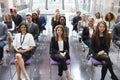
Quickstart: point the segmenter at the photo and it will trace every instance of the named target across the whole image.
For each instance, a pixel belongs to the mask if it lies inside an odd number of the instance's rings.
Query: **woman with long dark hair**
[[[20,75],[22,70],[23,74],[24,72],[25,80],[30,80],[28,75],[25,69],[24,62],[26,61],[31,57],[32,51],[35,46],[35,42],[33,37],[32,34],[28,33],[28,29],[27,24],[23,23],[22,22],[19,26],[19,30],[20,32],[15,35],[15,38],[13,42],[13,46],[16,52],[15,58],[15,62],[17,74],[17,80],[21,80]]]
[[[107,72],[107,69],[110,71],[112,80],[118,80],[118,79],[115,74],[114,74],[112,65],[109,55],[108,56],[109,51],[111,38],[109,33],[108,32],[106,23],[103,21],[102,21],[98,23],[96,29],[96,30],[91,39],[91,47],[92,53],[95,59],[97,59],[97,60],[102,62],[101,78],[101,80],[104,80],[105,76]]]

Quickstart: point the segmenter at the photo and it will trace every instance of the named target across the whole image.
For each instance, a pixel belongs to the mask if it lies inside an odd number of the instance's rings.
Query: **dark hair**
[[[38,13],[33,13],[32,14],[32,21],[37,24],[38,24],[40,20],[37,14]],[[36,19],[33,18],[33,15],[35,14],[36,15]]]
[[[20,29],[22,25],[25,25],[26,29],[26,33],[28,33],[28,26],[25,22],[21,22],[19,25],[18,33],[19,31],[21,34],[21,30]]]
[[[28,14],[25,16],[30,16],[32,19],[32,15]]]
[[[64,25],[66,25],[66,20],[65,16],[60,16],[59,19],[59,24],[61,24],[60,21],[61,18],[64,18],[65,22]]]
[[[64,28],[62,25],[57,25],[55,28],[55,40],[58,41],[57,29],[60,28],[62,29],[63,34],[61,36],[64,42],[65,40],[66,42],[66,38]]]
[[[99,15],[98,19],[99,17],[100,19],[100,12],[96,12],[95,15],[95,17],[98,13]]]
[[[111,20],[115,20],[115,16],[112,12],[108,12],[105,16],[105,20],[108,21],[109,21],[108,18],[108,14],[110,14],[111,18]]]
[[[79,11],[77,11],[76,14],[80,13],[81,15],[81,12]]]
[[[110,35],[107,30],[107,26],[105,22],[103,21],[102,21],[98,23],[95,31],[92,37],[92,41],[96,41],[95,42],[99,48],[100,46],[99,35],[100,33],[99,28],[100,24],[103,24],[105,27],[105,31],[104,29],[103,35],[105,39],[106,43],[105,43],[108,49],[110,46],[110,42],[111,38],[110,40]]]

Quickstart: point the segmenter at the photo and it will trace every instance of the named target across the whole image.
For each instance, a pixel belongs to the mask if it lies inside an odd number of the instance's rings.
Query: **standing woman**
[[[62,25],[57,25],[55,29],[55,35],[56,36],[52,37],[50,47],[50,51],[51,57],[50,55],[51,58],[59,63],[58,66],[58,77],[59,75],[58,80],[62,80],[63,71],[65,71],[67,79],[69,80],[73,80],[72,79],[68,70],[68,68],[66,62],[67,59],[70,59],[69,52],[69,44],[67,36],[66,38],[64,34],[64,29]]]
[[[109,55],[108,56],[110,46],[110,42],[111,40],[110,35],[107,30],[107,26],[105,22],[104,21],[100,21],[102,22],[99,22],[96,28],[96,30],[91,39],[91,47],[92,53],[95,59],[97,59],[97,60],[102,62],[101,78],[101,80],[104,80],[105,76],[107,72],[107,68],[111,74],[111,76],[112,80],[118,80],[118,79],[115,74],[114,74],[112,65]]]
[[[17,34],[16,33],[15,38],[13,42],[13,46],[16,52],[15,58],[15,62],[17,74],[17,80],[21,80],[20,75],[22,70],[23,74],[24,72],[25,80],[30,80],[28,75],[25,69],[24,62],[30,58],[32,53],[32,51],[35,46],[35,42],[33,36],[29,33],[28,32],[28,28],[26,24],[25,23],[21,23],[19,26],[19,31],[21,32]]]

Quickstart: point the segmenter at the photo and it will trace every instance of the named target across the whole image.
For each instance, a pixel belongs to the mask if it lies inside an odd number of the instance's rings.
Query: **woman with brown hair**
[[[39,33],[43,32],[42,31],[41,21],[40,20],[37,14],[38,13],[33,12],[35,13],[32,13],[32,22],[37,24],[37,25],[39,29]]]
[[[109,55],[108,56],[110,46],[110,42],[111,40],[110,35],[107,30],[107,26],[105,22],[103,21],[102,21],[98,23],[96,29],[96,30],[91,39],[91,47],[90,47],[92,51],[93,57],[99,61],[103,62],[102,63],[101,78],[101,80],[104,80],[105,76],[107,72],[107,69],[110,71],[112,80],[118,80],[118,79],[115,74],[114,74],[112,65]]]
[[[109,32],[112,32],[114,24],[115,24],[115,16],[112,12],[108,12],[105,16],[105,20],[107,25],[107,28]]]
[[[21,75],[21,71],[22,71],[25,77],[25,80],[30,80],[30,79],[25,69],[25,64],[24,66],[25,61],[26,61],[30,58],[33,53],[32,54],[33,51],[31,50],[33,50],[35,46],[35,42],[33,37],[32,34],[28,33],[28,29],[27,24],[23,23],[22,22],[19,26],[19,30],[20,32],[15,35],[15,38],[13,42],[13,46],[15,51],[16,51],[15,60],[16,69],[17,75],[17,80],[21,80],[20,73]]]
[[[62,76],[64,70],[65,71],[67,79],[69,80],[73,80],[72,79],[68,70],[68,68],[66,62],[67,59],[70,59],[69,52],[69,42],[67,37],[65,37],[64,33],[64,29],[62,25],[57,25],[55,29],[55,35],[56,36],[52,37],[50,47],[50,53],[51,55],[50,56],[51,58],[59,63],[58,66],[58,77],[59,75],[58,80],[62,80]]]

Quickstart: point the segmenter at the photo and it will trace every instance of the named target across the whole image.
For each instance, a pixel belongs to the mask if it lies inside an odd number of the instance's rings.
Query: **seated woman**
[[[110,71],[112,80],[118,80],[118,79],[114,73],[113,70],[112,64],[109,55],[108,57],[108,53],[110,46],[110,42],[111,40],[110,35],[107,30],[107,26],[105,22],[103,21],[102,21],[98,23],[96,29],[96,30],[91,39],[91,47],[92,53],[95,59],[97,59],[97,60],[102,62],[101,78],[101,80],[104,80],[105,76],[107,72],[107,69]]]
[[[65,71],[67,79],[69,80],[73,80],[72,79],[68,70],[68,68],[66,62],[67,59],[70,59],[69,52],[69,44],[67,36],[66,38],[64,34],[64,29],[62,25],[57,25],[55,29],[55,35],[56,36],[52,37],[50,47],[50,51],[51,57],[50,55],[51,58],[59,63],[58,68],[58,77],[59,75],[58,80],[62,80],[62,76],[64,70]]]
[[[10,51],[11,43],[13,42],[13,38],[12,35],[15,28],[15,24],[13,20],[12,21],[12,16],[8,13],[4,15],[4,19],[3,24],[4,22],[7,26],[8,30],[8,48],[6,50],[8,53]]]
[[[31,56],[32,51],[35,46],[35,42],[33,36],[29,33],[28,32],[28,28],[26,24],[25,23],[21,23],[19,26],[19,29],[20,33],[18,33],[15,35],[15,39],[13,41],[13,45],[16,52],[15,58],[15,62],[17,74],[17,80],[21,80],[20,75],[22,70],[23,74],[24,72],[25,80],[30,80],[28,75],[25,69],[24,62],[30,58]]]

